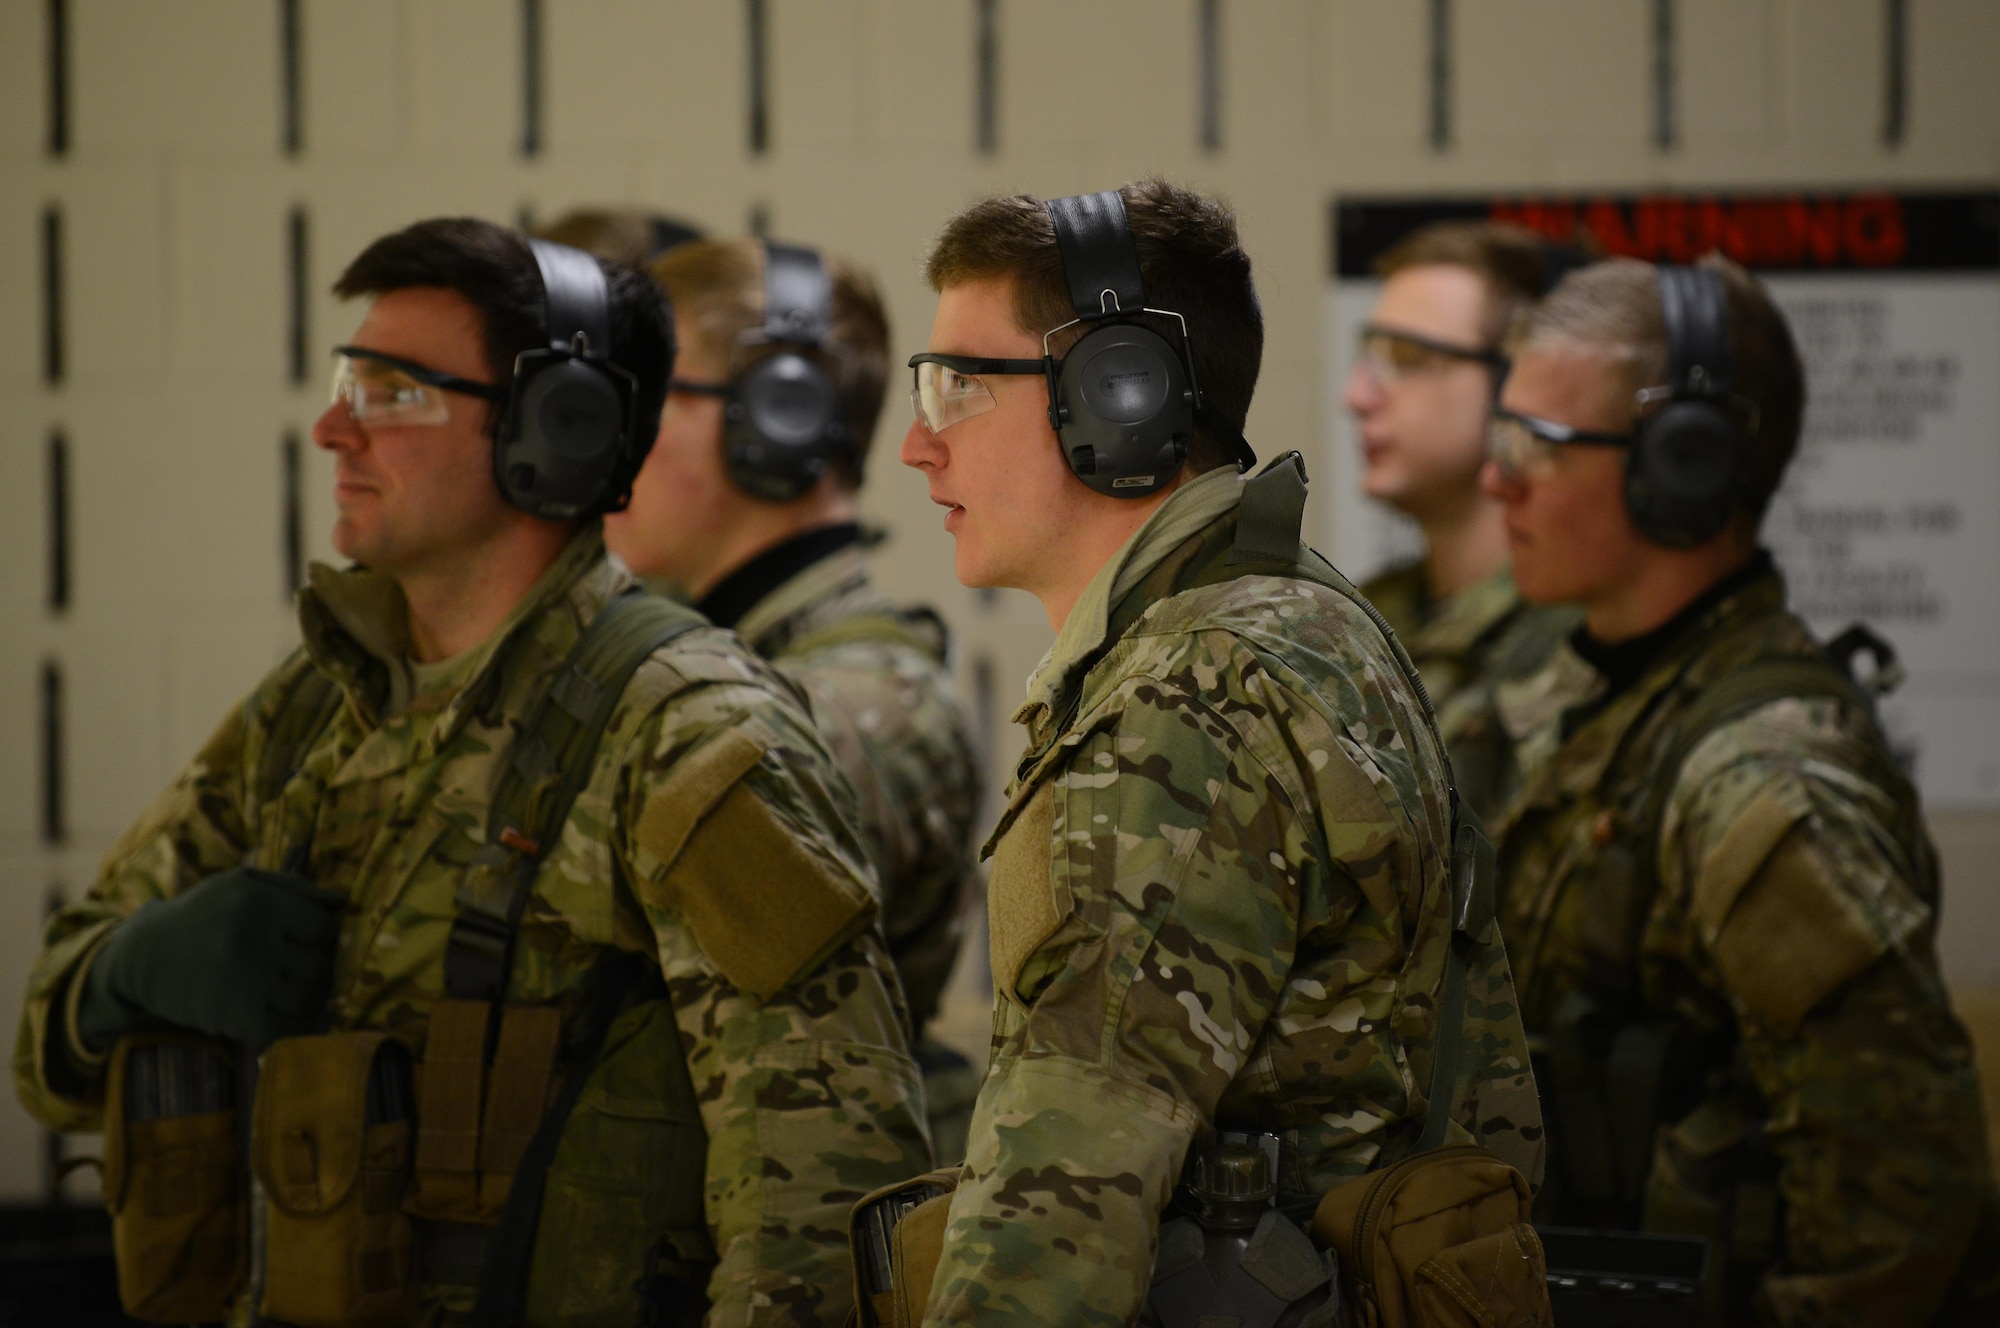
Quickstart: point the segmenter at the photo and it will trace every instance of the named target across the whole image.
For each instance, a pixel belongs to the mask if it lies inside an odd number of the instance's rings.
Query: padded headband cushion
[[[1130,231],[1122,196],[1114,190],[1049,200],[1045,204],[1051,216],[1075,312],[1080,319],[1092,320],[1118,313],[1134,314],[1146,306],[1145,287],[1137,250]]]
[[[581,250],[530,237],[529,244],[540,269],[544,290],[549,343],[552,348],[567,351],[572,348],[576,333],[583,333],[591,359],[607,359],[611,353],[608,286],[598,260]]]
[[[832,297],[830,277],[816,251],[805,247],[766,243],[764,338],[769,341],[818,346],[824,341],[830,326]]]
[[[1657,275],[1668,354],[1668,383],[1677,399],[1713,399],[1726,396],[1733,388],[1733,368],[1729,351],[1729,314],[1727,294],[1720,274],[1710,269],[1662,265]]]

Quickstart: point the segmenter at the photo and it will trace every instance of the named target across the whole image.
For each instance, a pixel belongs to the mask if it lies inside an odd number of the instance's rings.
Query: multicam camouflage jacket
[[[1502,809],[1521,781],[1516,746],[1525,735],[1511,730],[1495,691],[1511,682],[1533,676],[1577,626],[1581,615],[1569,606],[1534,606],[1523,600],[1506,568],[1441,600],[1430,600],[1421,561],[1394,566],[1361,585],[1362,592],[1391,625],[1418,669],[1435,708],[1438,726],[1450,752],[1456,788],[1482,817],[1490,819]]]
[[[850,797],[792,690],[726,632],[703,626],[658,649],[635,673],[603,734],[589,781],[534,882],[511,972],[510,1001],[557,1004],[574,1017],[600,959],[622,951],[654,956],[666,983],[706,1135],[704,1211],[718,1261],[709,1284],[710,1324],[837,1324],[850,1296],[845,1216],[857,1195],[929,1163],[895,980],[875,925],[871,878],[849,829]],[[578,534],[500,631],[447,668],[408,675],[401,594],[385,577],[317,568],[300,607],[306,645],[229,716],[183,774],[112,850],[87,898],[53,917],[30,981],[15,1059],[16,1088],[33,1115],[55,1129],[100,1129],[104,1090],[60,997],[121,917],[243,861],[275,869],[309,842],[306,872],[319,886],[348,895],[330,1014],[335,1029],[385,1029],[421,1056],[428,1012],[443,992],[442,960],[459,877],[486,833],[485,799],[523,711],[603,604],[632,582],[606,558],[594,525]],[[581,1221],[541,1233],[529,1298],[546,1268],[557,1271],[561,1314],[637,1313],[633,1270],[603,1257],[600,1225]],[[346,698],[279,797],[260,806],[249,792],[284,699],[309,667],[335,678]],[[607,1203],[595,1222],[659,1211],[671,1123],[651,1121],[643,1095],[617,1108],[631,1156],[613,1157],[604,1193],[627,1196],[641,1177],[645,1203]],[[425,1313],[469,1306],[469,1290],[425,1286]]]
[[[769,591],[733,625],[746,643],[807,693],[822,736],[857,796],[861,836],[882,886],[882,925],[918,1031],[933,1016],[963,940],[963,904],[973,872],[972,836],[979,784],[968,724],[951,687],[944,625],[926,611],[898,611],[873,588],[862,550],[851,545],[820,559]]]
[[[1450,802],[1443,755],[1392,646],[1348,593],[1307,578],[1253,575],[1204,585],[1235,548],[1241,479],[1222,470],[1178,490],[1101,572],[1073,611],[1018,716],[1029,736],[999,829],[989,895],[996,1002],[993,1063],[975,1109],[971,1141],[925,1323],[1128,1324],[1139,1314],[1151,1276],[1158,1226],[1192,1140],[1215,1127],[1269,1131],[1281,1136],[1280,1204],[1302,1219],[1327,1189],[1406,1153],[1419,1134],[1449,940]],[[1505,958],[1496,936],[1474,968],[1455,1139],[1478,1138],[1534,1177],[1540,1173],[1539,1113]]]
[[[1598,679],[1594,697],[1549,721],[1530,742],[1528,784],[1493,830],[1500,847],[1501,912],[1550,1119],[1550,1168],[1539,1217],[1708,1235],[1731,1270],[1716,1307],[1734,1323],[1754,1312],[1788,1325],[1914,1325],[1931,1321],[1967,1249],[1989,1177],[1979,1093],[1965,1033],[1948,1006],[1934,946],[1939,900],[1936,864],[1913,795],[1865,708],[1835,694],[1787,695],[1723,719],[1699,738],[1679,730],[1703,695],[1768,659],[1819,657],[1807,628],[1787,611],[1781,577],[1760,563],[1691,608],[1622,691]],[[1580,663],[1566,650],[1551,670]]]

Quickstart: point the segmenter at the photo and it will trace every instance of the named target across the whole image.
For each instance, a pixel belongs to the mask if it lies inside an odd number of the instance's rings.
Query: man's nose
[[[329,405],[316,420],[311,430],[311,437],[315,445],[325,450],[334,451],[354,448],[363,442],[363,432],[344,401],[336,400]]]
[[[1379,377],[1365,358],[1357,361],[1350,372],[1344,394],[1344,404],[1351,413],[1361,416],[1380,408],[1385,399],[1385,393]]]
[[[1480,487],[1487,495],[1503,502],[1517,501],[1524,493],[1526,489],[1519,476],[1510,472],[1496,459],[1489,458],[1482,466],[1479,475]]]
[[[899,458],[904,465],[916,468],[936,467],[942,464],[943,451],[941,443],[920,418],[915,418],[907,430],[899,450]]]

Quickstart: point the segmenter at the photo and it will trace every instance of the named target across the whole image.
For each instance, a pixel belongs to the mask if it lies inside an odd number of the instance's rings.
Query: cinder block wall
[[[1321,472],[1327,203],[1335,193],[1759,185],[1992,184],[2000,174],[2000,29],[1992,0],[778,0],[762,5],[764,137],[753,143],[753,4],[734,0],[0,0],[0,802],[0,1027],[11,1027],[48,898],[87,887],[96,859],[290,641],[288,508],[307,556],[328,557],[329,467],[303,438],[324,397],[328,350],[359,318],[324,292],[343,262],[376,234],[431,213],[546,218],[577,202],[640,201],[729,233],[754,224],[854,256],[882,276],[901,358],[924,344],[932,306],[916,265],[946,213],[988,191],[1065,194],[1159,172],[1226,194],[1240,209],[1270,320],[1265,372],[1248,432],[1266,452],[1297,446]],[[1037,605],[1018,595],[972,595],[951,579],[951,547],[920,481],[892,460],[907,411],[889,405],[866,513],[892,533],[883,572],[894,594],[935,602],[956,627],[997,782],[1016,748],[1005,720],[1049,634]],[[2000,816],[1935,817],[1948,869],[1947,965],[1959,983],[2000,983],[2000,886],[1991,880]],[[0,1105],[0,1197],[27,1197],[42,1186],[39,1135],[11,1103]],[[1661,18],[1670,30],[1671,147],[1656,141]],[[1900,112],[1890,32],[1903,30]]]

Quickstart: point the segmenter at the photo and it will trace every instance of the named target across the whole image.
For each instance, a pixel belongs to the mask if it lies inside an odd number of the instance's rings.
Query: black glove
[[[276,1038],[319,1031],[324,1027],[345,897],[320,889],[297,874],[242,867],[212,875],[173,899],[152,901],[115,927],[91,967],[79,1006],[78,1027],[92,1050],[107,1049],[121,1034],[164,1024],[223,1038],[260,1051]]]

